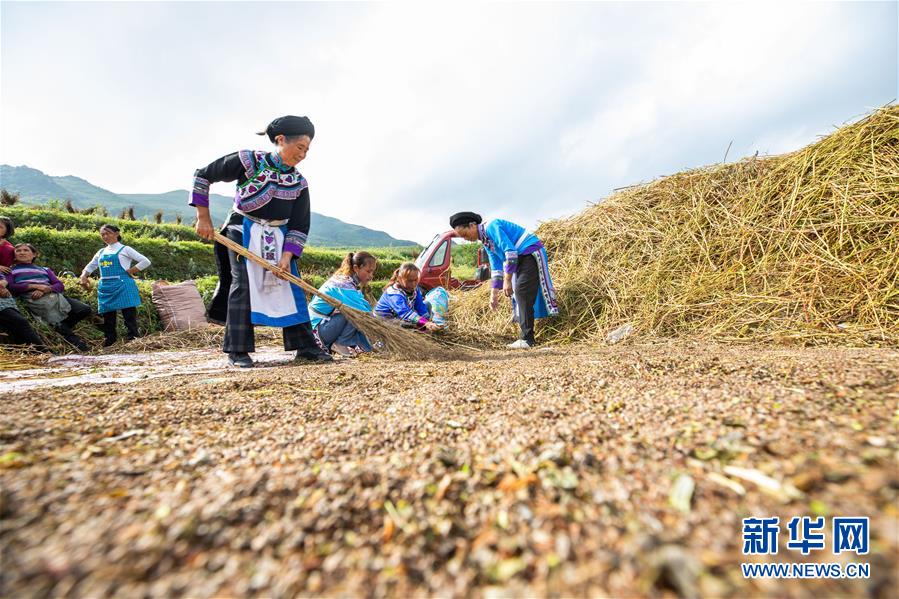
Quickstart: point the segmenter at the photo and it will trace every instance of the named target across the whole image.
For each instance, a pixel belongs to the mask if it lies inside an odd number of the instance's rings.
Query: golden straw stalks
[[[698,337],[733,342],[899,347],[899,106],[890,105],[802,149],[781,156],[755,157],[678,173],[619,191],[573,216],[542,223],[536,233],[546,246],[561,312],[558,317],[540,321],[536,337],[541,343],[604,342],[609,332],[629,322],[638,334],[650,337]],[[454,295],[453,325],[457,340],[491,346],[502,336],[514,334],[506,313],[487,309],[488,289]]]
[[[214,240],[281,278],[299,287],[306,292],[320,298],[343,314],[349,322],[366,336],[370,343],[383,342],[384,349],[397,356],[412,359],[431,359],[449,356],[448,352],[424,334],[405,329],[387,320],[379,319],[368,313],[347,306],[338,300],[322,293],[313,286],[290,273],[271,264],[242,246],[219,233],[215,233]]]

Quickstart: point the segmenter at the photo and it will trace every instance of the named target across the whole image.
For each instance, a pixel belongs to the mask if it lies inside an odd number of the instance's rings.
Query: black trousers
[[[232,278],[231,277],[231,269],[228,248],[219,243],[213,243],[214,253],[218,275],[218,281],[211,301],[207,309],[207,320],[216,324],[225,325],[227,319],[228,307],[228,301]],[[227,235],[227,231],[221,231],[222,233]]]
[[[535,344],[534,331],[534,306],[540,287],[538,265],[535,257],[529,254],[518,258],[516,281],[513,291],[518,309],[520,332],[520,339],[526,340],[531,344]]]
[[[76,324],[91,314],[91,308],[86,304],[80,301],[65,296],[71,306],[71,310],[65,319],[59,323],[54,327],[68,342],[82,350],[87,347],[83,339],[75,333],[73,329]]]
[[[255,351],[254,328],[251,321],[250,295],[246,261],[231,250],[228,250],[230,270],[230,284],[228,298],[223,351],[227,353],[249,353]],[[320,351],[309,322],[282,328],[284,350],[309,350]],[[242,236],[240,232],[228,229],[225,234],[229,239],[242,244]]]
[[[7,308],[0,311],[0,329],[11,337],[13,343],[18,344],[33,345],[38,351],[48,351],[48,350],[39,334],[34,330],[27,318],[23,315],[15,308]]]
[[[103,314],[103,328],[106,345],[112,345],[117,339],[117,311],[113,310]],[[135,307],[121,309],[123,319],[127,332],[127,339],[132,340],[139,336],[137,321],[137,309]]]

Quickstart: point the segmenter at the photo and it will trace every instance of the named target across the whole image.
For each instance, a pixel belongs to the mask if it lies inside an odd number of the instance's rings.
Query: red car
[[[421,271],[420,286],[425,291],[441,286],[447,289],[473,289],[490,278],[490,269],[484,247],[479,247],[477,255],[477,267],[475,273],[475,279],[462,280],[452,277],[452,245],[455,239],[461,239],[451,230],[435,236],[432,241],[419,255],[415,262]]]

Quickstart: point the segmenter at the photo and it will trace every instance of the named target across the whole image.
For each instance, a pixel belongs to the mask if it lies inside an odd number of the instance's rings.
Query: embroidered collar
[[[294,167],[284,165],[283,161],[280,156],[280,155],[275,152],[270,152],[265,157],[267,162],[274,168],[279,171],[283,173],[288,173],[294,170]]]
[[[410,302],[414,300],[416,294],[417,286],[412,291],[408,291],[401,286],[397,282],[391,285],[395,291],[399,293],[404,295]]]
[[[358,278],[355,274],[352,275],[336,274],[332,276],[332,281],[335,286],[346,289],[354,289],[358,290],[361,289]]]
[[[486,234],[485,225],[482,223],[477,225],[478,235],[479,240],[486,246],[488,250],[493,251],[495,247],[493,240]]]

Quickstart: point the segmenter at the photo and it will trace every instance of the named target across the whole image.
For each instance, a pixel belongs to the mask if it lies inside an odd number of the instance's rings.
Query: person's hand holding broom
[[[202,238],[210,241],[214,239],[215,231],[212,224],[209,206],[196,206],[197,220],[195,227],[197,234]]]
[[[291,270],[291,261],[294,257],[292,253],[288,251],[282,251],[281,257],[273,272],[278,278],[289,282],[288,275],[292,275]],[[298,270],[297,278],[302,278]]]

